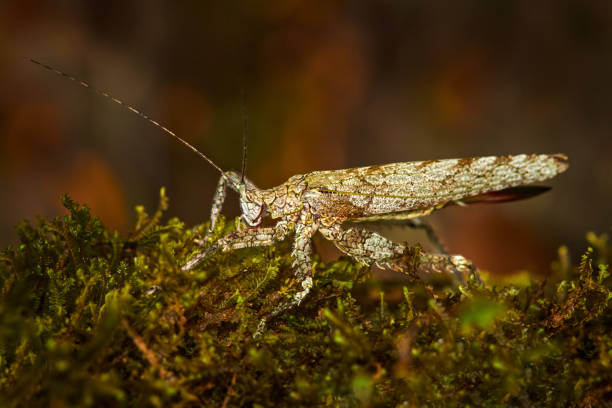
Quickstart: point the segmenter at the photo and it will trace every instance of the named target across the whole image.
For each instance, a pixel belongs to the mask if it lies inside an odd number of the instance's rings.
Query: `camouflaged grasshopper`
[[[280,186],[262,190],[236,172],[230,171],[222,173],[213,202],[209,235],[213,229],[225,197],[226,188],[230,187],[240,195],[241,218],[248,227],[230,234],[217,241],[187,262],[182,270],[190,270],[213,251],[227,252],[241,248],[270,245],[293,234],[293,264],[297,281],[301,283],[301,289],[289,300],[278,305],[267,318],[262,319],[256,334],[261,333],[268,318],[299,305],[312,288],[312,235],[318,231],[343,252],[361,263],[385,268],[398,269],[397,261],[413,249],[391,241],[375,232],[356,227],[344,227],[348,223],[417,219],[449,205],[508,201],[535,195],[545,191],[547,187],[517,188],[524,185],[548,179],[566,170],[568,166],[567,156],[560,154],[521,155],[511,156],[494,156],[475,158],[437,160],[388,164],[340,170],[322,171],[293,176]],[[416,251],[416,272],[446,271],[450,273],[460,274],[473,268],[470,262],[461,255],[432,254]],[[279,219],[274,227],[260,227],[263,217]]]
[[[416,270],[407,273],[449,272],[458,276],[473,269],[472,264],[461,255],[449,255],[445,253],[426,253],[412,247],[390,241],[379,234],[350,224],[385,221],[407,221],[409,226],[425,228],[434,242],[437,242],[430,229],[420,218],[449,205],[462,205],[480,202],[501,202],[530,197],[545,191],[546,187],[525,185],[549,179],[568,169],[568,158],[562,154],[541,154],[436,160],[387,164],[340,170],[320,171],[294,176],[279,186],[268,189],[260,189],[244,176],[244,157],[242,174],[234,171],[224,171],[210,159],[187,142],[143,113],[106,93],[93,89],[98,93],[127,108],[178,140],[206,160],[221,173],[213,201],[210,224],[206,238],[210,237],[223,204],[228,186],[240,195],[241,219],[247,227],[221,238],[190,259],[181,269],[189,271],[214,251],[228,252],[242,248],[270,245],[293,234],[293,248],[291,253],[296,280],[302,288],[290,299],[277,305],[268,316],[262,319],[255,335],[262,333],[267,320],[300,304],[313,287],[311,238],[317,231],[343,252],[363,264],[404,271],[398,260],[405,259],[408,253]],[[32,61],[86,87],[89,85],[47,65]],[[268,216],[279,221],[272,227],[262,227],[262,220]],[[207,246],[207,239],[197,241],[203,246]]]

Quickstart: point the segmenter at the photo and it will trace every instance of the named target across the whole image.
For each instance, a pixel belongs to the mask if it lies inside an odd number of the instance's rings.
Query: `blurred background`
[[[133,206],[141,204],[154,211],[161,186],[166,186],[172,203],[168,214],[191,224],[207,221],[218,174],[207,163],[139,117],[25,60],[34,57],[104,89],[146,112],[201,149],[224,169],[240,169],[243,92],[248,119],[248,176],[262,188],[278,185],[294,174],[392,162],[519,153],[567,153],[571,169],[550,183],[555,188],[543,196],[516,203],[447,209],[429,217],[449,249],[496,273],[508,273],[525,268],[546,272],[558,246],[567,243],[574,258],[585,248],[585,231],[610,231],[612,128],[612,1],[513,1],[470,0],[459,2],[403,1],[160,1],[130,0],[95,2],[76,0],[48,1],[0,1],[0,246],[17,243],[13,226],[23,219],[64,214],[59,195],[66,193],[93,209],[108,227],[127,233],[134,219]],[[388,237],[401,241],[422,240],[422,235],[396,228],[382,230]],[[224,210],[230,217],[239,214],[234,195]],[[320,239],[316,245],[325,258],[336,256]]]

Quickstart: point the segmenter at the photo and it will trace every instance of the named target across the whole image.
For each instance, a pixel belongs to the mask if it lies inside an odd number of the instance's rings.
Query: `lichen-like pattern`
[[[568,167],[567,158],[563,155],[530,155],[522,154],[514,156],[492,156],[477,158],[437,160],[429,161],[387,164],[343,170],[314,172],[304,176],[310,191],[319,191],[325,195],[324,203],[328,208],[340,206],[348,212],[349,218],[355,213],[360,217],[431,208],[447,202],[455,201],[487,192],[500,190],[510,187],[546,180],[564,171]]]
[[[269,245],[293,233],[294,237],[292,256],[294,260],[295,275],[302,288],[289,300],[281,303],[260,323],[256,335],[261,333],[268,319],[301,303],[312,287],[311,237],[317,231],[330,240],[343,252],[366,265],[375,264],[405,272],[401,265],[408,263],[415,267],[409,273],[443,271],[455,274],[460,280],[462,274],[473,269],[471,263],[461,255],[433,254],[422,253],[418,248],[395,243],[374,232],[355,227],[343,228],[343,223],[353,220],[362,221],[386,219],[407,219],[426,215],[451,203],[458,203],[480,195],[549,179],[566,170],[568,166],[567,156],[560,154],[530,155],[523,154],[512,156],[496,156],[400,163],[331,171],[321,171],[294,176],[278,187],[262,190],[235,172],[224,172],[219,182],[212,207],[209,234],[214,230],[214,225],[225,198],[225,191],[228,186],[239,193],[242,212],[241,219],[247,224],[246,228],[222,238],[187,262],[182,269],[190,270],[214,250],[228,252],[240,248]],[[274,228],[259,226],[265,216],[280,220]]]

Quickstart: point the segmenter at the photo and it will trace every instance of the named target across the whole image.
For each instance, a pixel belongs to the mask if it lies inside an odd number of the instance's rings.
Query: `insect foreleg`
[[[219,180],[213,199],[210,220],[210,224],[206,235],[205,240],[212,235],[219,214],[220,214],[225,199],[227,187],[227,179],[225,175],[222,175]]]
[[[218,216],[221,212],[226,197],[227,187],[231,188],[237,192],[239,192],[239,185],[244,182],[247,188],[257,190],[257,188],[248,178],[241,179],[240,175],[234,171],[226,171],[221,176],[217,185],[213,199],[211,211],[210,224],[204,240],[200,240],[203,244],[212,235]],[[237,229],[240,229],[241,221],[247,221],[244,213],[237,220]]]
[[[181,269],[186,271],[191,269],[213,252],[219,250],[224,253],[239,249],[250,247],[265,246],[273,244],[274,242],[283,240],[290,230],[289,226],[284,221],[280,221],[275,227],[267,227],[253,228],[235,232],[230,234],[225,237],[220,239],[203,251],[197,254],[186,263]]]

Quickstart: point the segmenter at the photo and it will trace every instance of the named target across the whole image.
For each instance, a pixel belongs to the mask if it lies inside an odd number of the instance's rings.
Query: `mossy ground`
[[[176,218],[161,224],[162,213],[168,203],[162,192],[161,206],[152,218],[139,208],[139,221],[127,239],[105,229],[98,219],[66,197],[62,199],[70,215],[53,220],[37,219],[34,225],[24,222],[17,227],[21,243],[0,253],[0,407],[158,406],[190,407],[207,406],[602,406],[612,399],[612,281],[606,269],[611,252],[606,236],[588,235],[589,248],[575,266],[562,247],[546,280],[536,283],[525,274],[503,284],[485,279],[483,284],[472,281],[458,289],[445,282],[412,280],[381,282],[371,278],[369,270],[345,258],[326,264],[315,258],[315,288],[300,307],[273,320],[260,338],[252,339],[260,318],[293,292],[289,241],[275,246],[213,255],[192,272],[182,272],[179,266],[198,249],[192,242],[207,226],[188,228]],[[214,239],[233,229],[233,225],[220,220]]]

